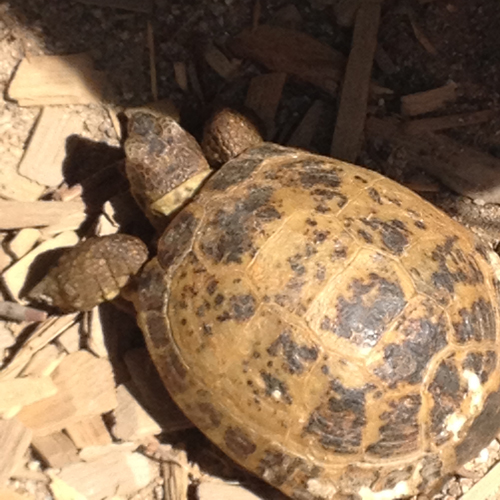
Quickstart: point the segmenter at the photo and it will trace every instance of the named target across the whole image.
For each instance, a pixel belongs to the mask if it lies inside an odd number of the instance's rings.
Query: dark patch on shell
[[[270,157],[287,155],[291,152],[287,149],[273,144],[262,144],[264,145],[252,149],[247,153],[243,154],[235,159],[228,162],[217,171],[206,185],[206,189],[212,189],[218,191],[225,191],[232,186],[240,183],[251,177],[252,173],[257,169],[266,158]]]
[[[431,256],[432,260],[438,263],[438,270],[432,274],[433,286],[447,290],[450,294],[454,294],[455,290],[455,284],[460,283],[475,285],[484,282],[484,277],[472,255],[467,256],[456,244],[458,238],[455,236],[451,237],[447,237],[444,243],[437,245]]]
[[[354,278],[349,286],[350,298],[340,296],[337,303],[337,317],[334,321],[329,316],[324,317],[320,326],[321,330],[328,330],[339,336],[350,340],[357,345],[374,347],[386,329],[388,324],[403,310],[406,305],[404,293],[399,283],[389,281],[374,273],[370,273],[368,283]]]
[[[330,233],[329,231],[321,231],[315,230],[313,233],[313,240],[315,244],[320,244],[326,241]]]
[[[187,371],[173,344],[171,335],[164,317],[161,313],[154,311],[148,311],[145,316],[148,335],[155,348],[161,352],[160,362],[168,372],[168,378],[170,387],[177,392],[182,392],[187,389]]]
[[[478,455],[481,450],[487,446],[494,438],[498,434],[500,426],[500,389],[489,395],[485,402],[481,412],[476,418],[468,430],[466,436],[461,443],[456,446],[456,457],[457,467],[462,465]]]
[[[492,305],[482,297],[473,303],[470,310],[463,308],[458,311],[462,322],[453,324],[455,332],[455,338],[458,343],[464,344],[472,340],[476,341],[489,340],[496,340],[496,324],[494,311]]]
[[[373,201],[380,205],[382,205],[383,204],[379,193],[375,188],[372,187],[368,189],[368,194]]]
[[[366,394],[369,389],[347,389],[337,380],[332,380],[330,384],[330,388],[324,396],[325,401],[313,411],[303,432],[307,434],[313,434],[317,436],[320,443],[325,449],[330,449],[342,454],[351,454],[358,453],[361,447],[363,430],[366,424]]]
[[[281,486],[292,477],[297,467],[301,464],[302,460],[296,457],[293,458],[280,452],[274,452],[266,451],[264,456],[261,460],[257,469],[257,473],[272,485],[277,487]]]
[[[425,223],[422,221],[418,220],[414,222],[414,225],[419,229],[423,230],[427,229],[427,227]]]
[[[213,295],[215,292],[217,288],[218,284],[217,280],[213,279],[208,284],[206,288],[207,292],[209,295]]]
[[[159,266],[148,266],[139,274],[137,281],[137,287],[140,304],[141,309],[145,311],[162,311],[165,303],[165,297],[164,274],[162,270]]]
[[[339,482],[342,491],[358,491],[364,487],[372,489],[372,486],[379,477],[380,473],[377,470],[361,467],[352,464],[347,466],[343,472]]]
[[[316,211],[319,213],[324,214],[330,212],[331,210],[329,207],[323,204],[319,204],[315,207],[315,211]]]
[[[324,281],[326,277],[326,268],[323,264],[319,263],[316,263],[317,267],[316,271],[315,276],[318,281]]]
[[[306,484],[308,480],[319,476],[321,469],[317,466],[310,466],[301,458],[285,454],[280,451],[270,450],[266,450],[262,459],[261,459],[257,468],[257,474],[270,484],[276,487],[280,487],[286,483],[290,483],[296,480],[297,475],[295,471],[300,471],[299,477],[302,479],[301,483]],[[296,491],[302,484],[293,489]]]
[[[275,207],[269,206],[271,207],[264,207],[264,208],[257,211],[256,214],[257,217],[265,222],[270,222],[274,220],[278,220],[281,219],[281,215],[279,211],[274,208]]]
[[[153,311],[152,310],[147,312],[146,317],[146,323],[148,331],[149,336],[151,339],[155,348],[160,349],[165,347],[170,343],[165,331],[166,329],[166,321],[161,312]]]
[[[431,358],[447,345],[446,330],[443,318],[439,318],[437,322],[432,321],[434,310],[428,310],[428,316],[421,318],[412,318],[405,323],[405,317],[401,319],[402,325],[398,330],[405,336],[405,340],[400,344],[388,344],[384,349],[384,364],[375,370],[376,374],[389,383],[391,387],[395,387],[399,382],[406,381],[411,384],[416,384],[422,382],[425,371]]]
[[[380,491],[390,490],[394,488],[398,483],[402,481],[406,481],[411,478],[414,469],[411,465],[403,468],[394,470],[390,472],[386,475],[381,477],[373,484],[372,489],[377,492]]]
[[[223,295],[220,293],[219,293],[215,296],[214,301],[215,308],[221,305],[222,305],[225,299],[224,295]]]
[[[164,269],[168,269],[176,258],[181,257],[185,252],[189,250],[195,232],[198,226],[199,222],[190,211],[185,210],[178,215],[160,238],[158,244],[158,259],[161,265]]]
[[[300,170],[299,176],[301,184],[304,188],[309,189],[319,186],[323,186],[327,188],[336,188],[342,183],[337,172],[334,168],[325,169],[325,162],[311,160],[313,161],[309,161],[297,162],[294,167]]]
[[[371,234],[366,231],[362,229],[358,229],[358,234],[366,243],[371,244],[373,243],[373,238]]]
[[[388,403],[392,410],[384,412],[380,417],[384,423],[379,430],[380,437],[378,441],[367,448],[367,452],[377,456],[386,458],[408,454],[418,450],[419,444],[419,431],[418,414],[422,403],[420,394],[411,394],[413,395],[403,396],[399,400]]]
[[[292,257],[288,258],[288,260],[290,267],[294,273],[298,276],[305,274],[306,270],[305,266],[301,263],[302,259],[303,258],[301,254],[297,254]]]
[[[497,354],[493,351],[486,351],[485,353],[481,352],[474,352],[468,353],[463,363],[463,367],[465,370],[469,370],[475,373],[480,379],[482,384],[485,384],[495,369],[497,364]]]
[[[481,243],[477,243],[475,247],[475,248],[478,253],[487,263],[491,264],[490,257],[490,253],[489,249],[485,245]]]
[[[197,405],[200,412],[204,417],[204,418],[210,422],[212,428],[216,428],[220,426],[222,421],[222,415],[215,408],[212,403],[206,402],[202,402]]]
[[[232,312],[232,319],[239,322],[244,322],[249,320],[255,313],[256,305],[256,301],[254,297],[250,294],[243,295],[238,295],[232,296],[229,300]]]
[[[230,427],[225,431],[224,438],[224,442],[227,448],[232,454],[241,459],[246,459],[255,452],[257,448],[255,443],[250,438],[241,428]]]
[[[341,208],[346,205],[348,201],[348,197],[341,192],[329,189],[315,189],[311,191],[311,194],[318,198],[316,200],[322,202],[327,201],[331,201],[337,198],[337,207]]]
[[[334,242],[334,250],[332,254],[331,255],[331,259],[334,263],[337,260],[341,259],[345,259],[347,256],[347,247],[342,241],[338,240]]]
[[[437,455],[427,455],[422,461],[422,468],[420,473],[422,480],[418,487],[418,491],[424,492],[440,481],[445,479],[442,473],[442,462]]]
[[[253,229],[249,226],[249,221],[256,211],[267,204],[272,194],[272,188],[268,187],[254,187],[250,188],[245,198],[237,202],[232,210],[224,209],[219,210],[216,216],[215,220],[210,221],[208,225],[213,231],[214,236],[210,238],[203,238],[201,247],[204,253],[210,257],[217,263],[242,263],[241,258],[243,254],[249,252],[253,249],[252,238]],[[208,230],[206,234],[210,234],[213,232]]]
[[[438,444],[444,443],[451,437],[451,433],[445,429],[446,418],[450,415],[459,410],[462,399],[466,391],[461,387],[460,378],[457,368],[453,362],[453,358],[448,358],[440,363],[436,372],[433,380],[429,386],[429,391],[433,397],[434,403],[430,416],[431,421],[430,432],[433,436],[433,441]]]
[[[281,400],[290,406],[294,402],[289,392],[287,384],[283,381],[274,376],[269,373],[265,372],[261,372],[260,374],[263,381],[264,381],[265,387],[266,396],[270,397],[274,397],[277,395],[276,399]]]
[[[206,300],[205,303],[202,305],[201,305],[196,309],[195,314],[198,317],[204,317],[206,312],[210,310],[211,306],[210,305]]]
[[[361,223],[375,231],[379,231],[382,242],[387,249],[392,253],[396,255],[401,255],[406,247],[408,246],[409,242],[408,238],[411,233],[402,221],[395,219],[388,221],[384,221],[377,218],[373,218],[369,219],[365,218],[361,218]]]
[[[228,311],[223,311],[222,314],[221,314],[216,317],[217,321],[222,322],[223,322],[227,321],[231,319],[231,316]]]
[[[441,363],[438,368],[434,379],[429,388],[430,392],[434,394],[448,397],[455,403],[460,403],[460,378],[456,366],[450,362],[452,360],[446,360]]]
[[[310,362],[315,361],[318,357],[318,350],[316,346],[299,345],[293,341],[289,331],[285,331],[271,344],[267,350],[268,354],[275,357],[281,352],[285,360],[285,364],[287,371],[292,374],[301,374],[304,370],[304,362]]]
[[[389,201],[395,205],[399,207],[402,205],[402,201],[397,198],[395,198],[391,197],[393,198],[388,198],[388,202]]]

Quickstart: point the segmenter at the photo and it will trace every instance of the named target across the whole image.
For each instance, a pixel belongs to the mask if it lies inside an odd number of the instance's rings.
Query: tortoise
[[[201,431],[235,461],[287,495],[297,500],[391,500],[436,490],[449,475],[488,445],[500,428],[500,368],[497,337],[500,321],[498,257],[468,230],[410,190],[373,171],[324,156],[263,141],[254,127],[236,111],[222,110],[206,128],[203,149],[212,163],[223,165],[213,174],[199,145],[174,119],[143,110],[130,117],[126,168],[134,196],[160,230],[156,256],[147,262],[146,245],[125,234],[89,240],[69,252],[35,290],[38,297],[51,295],[52,303],[64,310],[89,309],[102,300],[112,298],[137,273],[133,303],[152,358],[167,389],[180,408]],[[167,225],[160,215],[176,212]],[[86,265],[85,277],[79,270],[82,262]],[[82,281],[93,295],[78,284]]]

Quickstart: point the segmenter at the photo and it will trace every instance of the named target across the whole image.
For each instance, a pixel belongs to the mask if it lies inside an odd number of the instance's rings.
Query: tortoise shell
[[[498,361],[499,287],[494,271],[497,256],[477,243],[471,233],[413,192],[374,172],[336,160],[270,144],[264,144],[227,163],[205,184],[196,200],[178,214],[159,242],[158,256],[149,263],[142,274],[137,302],[139,321],[159,373],[176,402],[197,427],[233,459],[291,497],[302,500],[325,499],[395,499],[426,491],[488,444],[500,426],[500,365]]]

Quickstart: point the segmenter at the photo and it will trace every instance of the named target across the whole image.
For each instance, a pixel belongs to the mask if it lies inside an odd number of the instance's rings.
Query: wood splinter
[[[449,83],[441,87],[404,96],[401,99],[401,109],[403,114],[409,116],[415,116],[436,111],[442,108],[447,104],[456,101],[458,94],[458,85],[453,82],[449,82]]]
[[[2,301],[0,304],[0,317],[11,321],[22,322],[22,321],[37,322],[44,321],[47,317],[47,313],[38,309],[25,306],[14,302]]]

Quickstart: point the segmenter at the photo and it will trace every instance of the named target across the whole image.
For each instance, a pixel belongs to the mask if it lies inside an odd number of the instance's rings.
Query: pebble
[[[455,498],[461,495],[462,491],[461,490],[460,484],[458,483],[457,479],[454,478],[450,483],[446,490],[448,494],[452,496],[451,497]]]
[[[156,500],[163,500],[164,498],[164,490],[163,486],[156,486],[153,491],[155,499]]]
[[[35,460],[32,460],[27,463],[27,468],[32,471],[37,471],[41,470],[41,466],[40,462]]]
[[[461,487],[461,493],[463,494],[470,490],[472,487],[474,483],[474,482],[472,479],[468,478],[460,478],[459,482]]]

